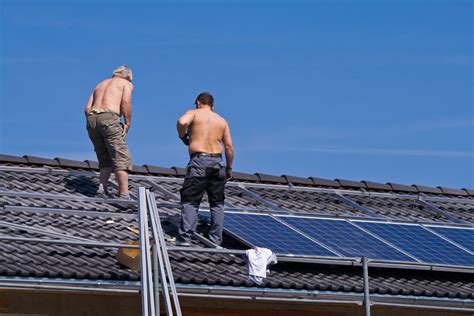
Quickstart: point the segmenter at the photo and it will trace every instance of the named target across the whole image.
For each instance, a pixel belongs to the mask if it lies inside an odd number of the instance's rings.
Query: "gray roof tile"
[[[367,189],[378,190],[385,191],[389,191],[391,190],[391,186],[387,184],[380,183],[363,180],[364,181],[360,181],[366,185]]]
[[[440,190],[442,189],[432,187],[424,186],[415,184],[411,185],[416,188],[418,191],[419,192],[433,194],[440,194],[444,193]]]
[[[298,177],[289,175],[282,175],[282,177],[286,178],[287,182],[296,185],[313,185],[314,183],[311,179],[307,178]]]
[[[89,168],[89,164],[87,162],[83,161],[69,160],[70,159],[60,158],[57,157],[53,159],[56,160],[58,162],[59,166],[67,168],[79,168],[84,169]]]
[[[186,172],[186,169],[185,168],[173,166],[173,167],[170,168],[176,171],[176,175],[179,176],[185,176]]]
[[[280,176],[277,176],[260,173],[255,173],[255,175],[259,178],[261,182],[267,183],[280,184],[287,184],[287,180],[284,178]]]
[[[97,170],[99,170],[99,163],[97,161],[85,160],[85,161],[89,166],[89,168]]]
[[[348,180],[340,179],[335,179],[335,181],[339,182],[339,183],[341,187],[357,189],[364,188],[366,188],[366,184],[365,183]]]
[[[59,164],[57,160],[44,158],[33,156],[27,155],[22,156],[27,160],[29,164],[40,165],[55,166],[59,166]]]
[[[311,179],[316,186],[327,187],[337,188],[340,187],[340,183],[336,181],[327,179],[320,178],[314,177],[309,177],[309,179]]]
[[[474,189],[470,188],[463,188],[462,190],[466,191],[467,194],[471,196],[474,196]]]
[[[176,169],[166,168],[150,165],[144,165],[148,170],[149,173],[153,175],[166,176],[176,176],[177,174]]]
[[[400,192],[417,193],[418,191],[416,187],[406,185],[389,182],[390,183],[386,183],[392,188],[393,191]]]
[[[258,176],[254,174],[243,173],[239,172],[234,172],[233,170],[232,175],[234,180],[248,182],[259,182],[259,180],[260,180]]]
[[[25,157],[21,157],[8,155],[0,154],[0,162],[5,163],[11,163],[24,164],[28,163],[27,159]]]
[[[439,186],[436,188],[439,188],[442,192],[443,194],[452,195],[462,196],[466,196],[468,195],[467,192],[461,189],[457,189],[444,187]]]
[[[144,166],[133,165],[131,170],[133,173],[144,174],[148,174],[148,169]]]

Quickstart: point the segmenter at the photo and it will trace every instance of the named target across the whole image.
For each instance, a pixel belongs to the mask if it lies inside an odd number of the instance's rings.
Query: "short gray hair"
[[[115,75],[119,76],[125,79],[129,79],[131,81],[133,80],[133,76],[132,71],[127,65],[121,65],[116,69],[114,70],[112,75],[114,76]]]

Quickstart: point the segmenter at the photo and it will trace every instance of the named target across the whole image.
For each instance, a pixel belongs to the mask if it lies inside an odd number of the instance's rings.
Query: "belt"
[[[115,114],[115,115],[120,117],[121,116],[117,113],[112,111],[106,111],[96,112],[95,110],[91,110],[93,111],[90,111],[88,115],[99,115],[108,113],[111,114]]]
[[[222,154],[220,153],[211,153],[199,152],[195,152],[190,155],[191,158],[196,157],[202,156],[214,158],[222,158]]]

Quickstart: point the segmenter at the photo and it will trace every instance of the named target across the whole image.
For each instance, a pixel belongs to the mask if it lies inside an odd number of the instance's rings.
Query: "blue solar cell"
[[[429,226],[429,230],[430,229],[454,242],[473,252],[474,252],[474,229],[455,228],[449,227],[439,227]]]
[[[376,235],[384,239],[416,257],[426,263],[470,266],[474,266],[474,256],[444,240],[418,225],[387,224],[383,223],[363,222],[356,222],[356,224]]]
[[[267,215],[242,214],[232,213],[226,213],[225,218],[224,229],[237,237],[249,245],[263,247],[271,249],[274,253],[285,254],[305,255],[324,256],[337,257],[339,256],[314,242],[278,221]]]
[[[315,239],[343,255],[347,257],[366,257],[374,259],[401,261],[408,261],[415,262],[415,260],[385,243],[361,230],[348,222],[344,220],[334,220],[310,218],[294,217],[279,216],[279,218],[302,232]]]

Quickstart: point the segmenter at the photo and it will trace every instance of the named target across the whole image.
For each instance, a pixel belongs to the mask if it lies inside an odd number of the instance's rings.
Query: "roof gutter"
[[[292,290],[288,289],[284,290],[265,288],[257,288],[226,286],[213,286],[186,284],[177,284],[178,293],[179,297],[197,297],[217,299],[246,300],[256,301],[304,303],[338,304],[362,306],[364,297],[362,293],[331,292],[327,291]],[[134,281],[98,280],[47,278],[15,277],[5,277],[0,277],[0,289],[27,291],[65,292],[69,293],[122,294],[140,294],[140,281]],[[438,298],[392,295],[370,294],[371,306],[386,306],[451,311],[474,312],[474,299]]]

